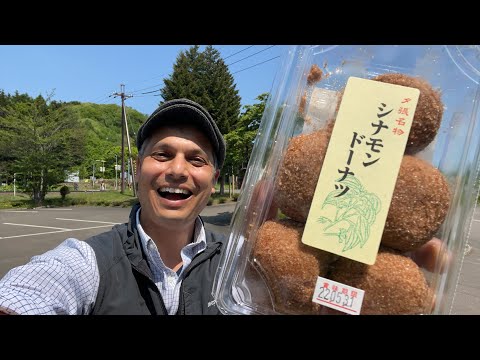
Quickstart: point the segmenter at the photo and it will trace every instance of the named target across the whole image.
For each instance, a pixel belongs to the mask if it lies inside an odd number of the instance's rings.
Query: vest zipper
[[[181,284],[179,300],[179,306],[176,315],[185,315],[184,300],[184,281],[191,271],[193,269],[199,265],[212,257],[218,250],[222,243],[217,243],[215,248],[211,249],[209,253],[206,256],[205,252],[199,254],[193,258],[189,266],[184,270],[186,272],[182,276],[184,277]],[[193,262],[203,255],[204,257],[200,260]]]
[[[133,269],[145,278],[147,279],[147,280],[153,288],[155,293],[156,293],[160,301],[161,306],[162,314],[155,314],[158,315],[168,315],[168,313],[162,296],[157,286],[153,280],[146,274],[142,271],[134,266],[132,266],[132,270]]]

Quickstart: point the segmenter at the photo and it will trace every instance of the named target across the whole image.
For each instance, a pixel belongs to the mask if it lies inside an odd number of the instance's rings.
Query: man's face
[[[180,226],[191,225],[206,205],[211,194],[215,192],[214,186],[220,172],[213,167],[213,150],[208,138],[201,132],[190,126],[180,127],[163,127],[157,130],[148,140],[143,156],[138,162],[136,179],[138,183],[138,197],[142,207],[141,214],[142,225],[158,225],[164,227],[176,228]]]

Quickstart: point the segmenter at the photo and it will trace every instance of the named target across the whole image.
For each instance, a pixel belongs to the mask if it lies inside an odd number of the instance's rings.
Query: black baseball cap
[[[139,150],[145,140],[152,135],[153,130],[167,124],[189,124],[194,125],[206,135],[211,142],[216,158],[218,169],[222,168],[226,154],[226,148],[225,141],[215,122],[207,110],[197,103],[188,99],[183,98],[167,101],[154,111],[140,128],[137,135],[136,145]]]

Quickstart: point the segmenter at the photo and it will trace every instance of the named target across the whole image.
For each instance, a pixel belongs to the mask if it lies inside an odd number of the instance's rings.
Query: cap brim
[[[179,99],[166,102],[161,106],[148,118],[139,131],[137,139],[137,147],[140,148],[143,143],[155,130],[164,125],[177,124],[181,125],[186,124],[193,125],[201,131],[207,136],[211,143],[217,159],[217,164],[220,169],[225,159],[225,143],[222,135],[215,123],[207,111],[198,104],[186,99]]]

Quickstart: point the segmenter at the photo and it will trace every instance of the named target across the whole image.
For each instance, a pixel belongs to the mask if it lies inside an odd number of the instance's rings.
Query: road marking
[[[4,212],[17,213],[36,213],[39,211],[34,211],[18,210],[11,211],[9,210],[5,210],[0,212]]]
[[[30,225],[26,224],[8,223],[2,223],[5,225],[14,225],[19,226],[32,227],[36,227],[52,229],[63,230],[71,230],[66,228],[52,227],[46,226]]]
[[[93,229],[112,226],[110,225],[101,225],[99,226],[91,227],[76,229],[72,229],[55,231],[39,233],[31,234],[17,235],[4,237],[0,237],[0,239],[5,239],[22,237],[33,236],[49,234],[66,232],[73,231],[77,231]]]
[[[116,225],[114,224],[119,224],[121,223],[110,222],[100,221],[82,220],[77,219],[59,218],[54,218],[57,220],[73,221],[84,222],[89,222],[100,223]]]
[[[39,209],[42,211],[70,211],[73,209],[65,209],[61,208],[63,209]]]
[[[480,220],[473,219],[475,220],[472,221],[479,222],[480,222]]]

